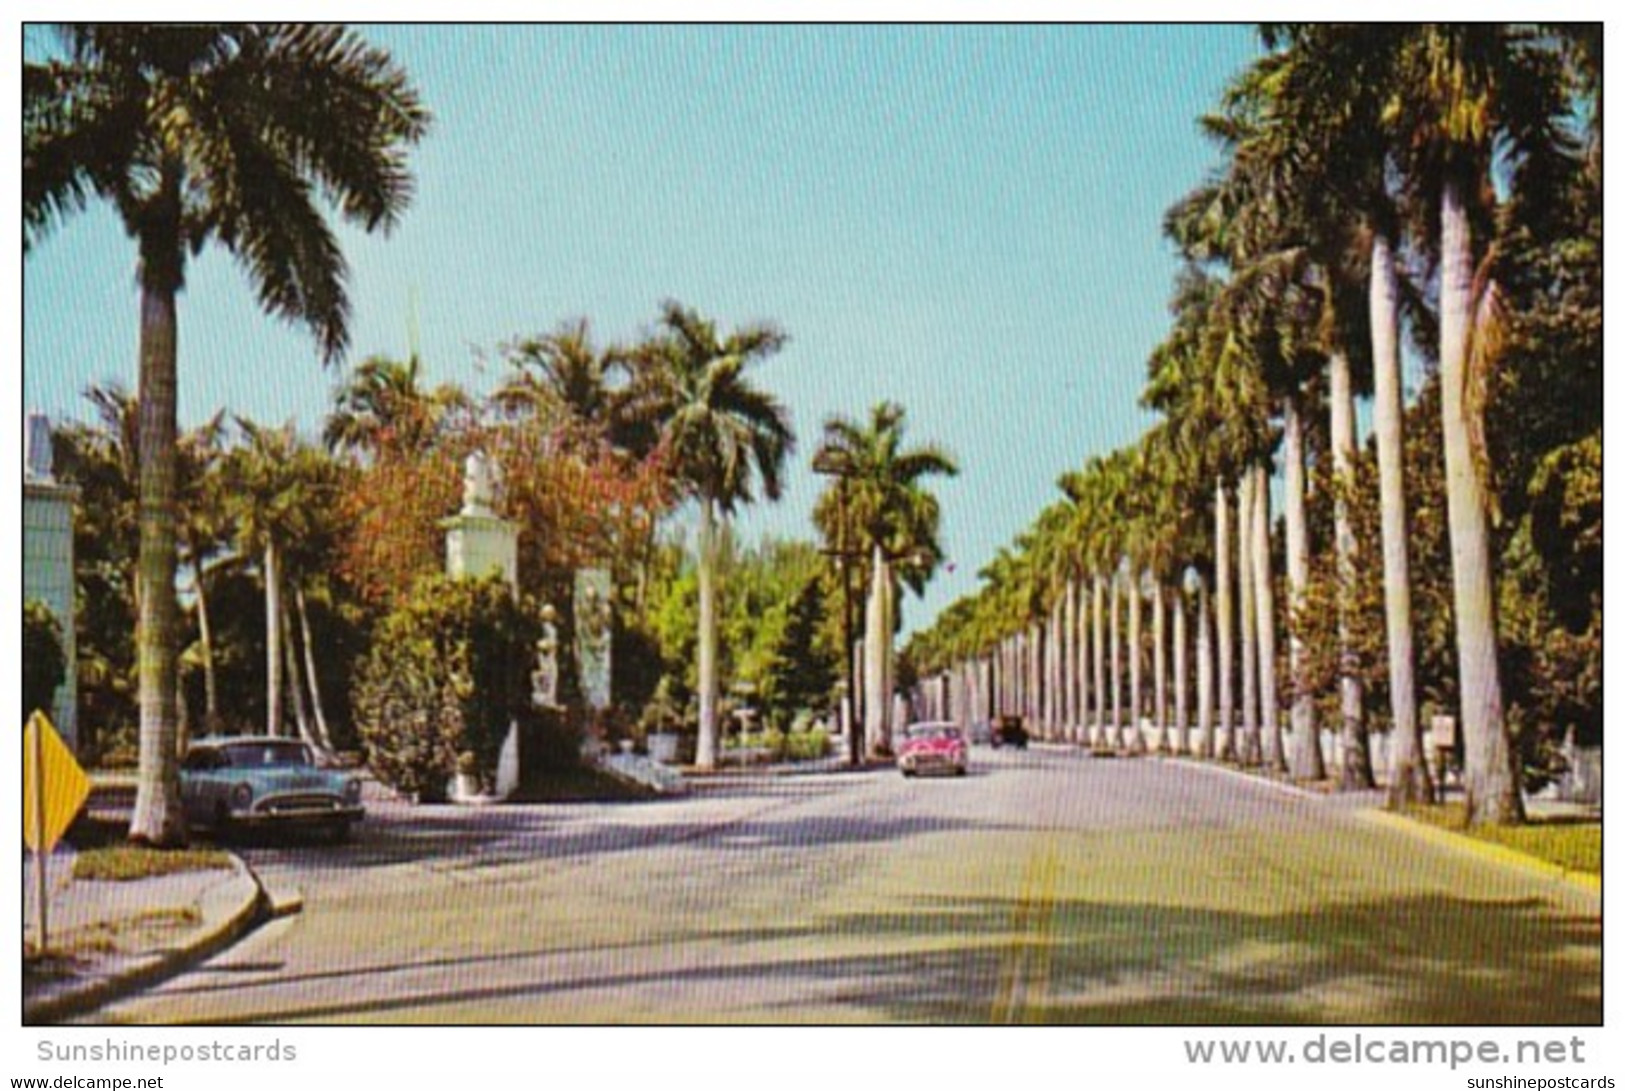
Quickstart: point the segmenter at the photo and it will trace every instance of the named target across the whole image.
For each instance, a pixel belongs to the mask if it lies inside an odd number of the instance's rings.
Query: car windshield
[[[940,725],[915,725],[907,729],[907,736],[910,740],[959,739],[959,732],[956,727]]]
[[[302,742],[274,742],[236,743],[221,748],[229,766],[241,768],[272,766],[310,766],[315,763],[309,750]]]

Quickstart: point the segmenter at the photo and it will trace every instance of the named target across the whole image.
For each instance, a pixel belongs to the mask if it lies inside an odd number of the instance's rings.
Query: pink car
[[[902,735],[898,748],[897,765],[905,777],[934,772],[942,772],[962,776],[966,774],[968,766],[968,744],[957,725],[947,722],[921,722],[909,726]]]

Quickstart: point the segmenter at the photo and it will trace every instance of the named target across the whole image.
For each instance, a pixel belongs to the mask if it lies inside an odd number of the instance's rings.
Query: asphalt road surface
[[[94,1015],[90,1021],[157,1023],[792,1023],[1599,1024],[1601,1019],[1601,896],[1358,819],[1357,800],[1311,799],[1217,769],[1158,759],[1095,759],[1074,751],[1038,748],[1023,754],[976,749],[970,777],[911,780],[883,771],[713,781],[686,799],[635,804],[460,808],[376,803],[350,845],[259,845],[242,851],[271,887],[303,891],[304,912],[269,924],[207,964]]]

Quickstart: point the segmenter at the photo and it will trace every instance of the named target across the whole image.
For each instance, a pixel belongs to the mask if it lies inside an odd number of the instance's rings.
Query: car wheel
[[[955,774],[957,776],[962,777],[966,776],[968,771],[966,766],[961,765],[961,766],[956,767]]]

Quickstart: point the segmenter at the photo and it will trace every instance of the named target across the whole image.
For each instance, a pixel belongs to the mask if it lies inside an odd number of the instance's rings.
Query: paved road
[[[380,805],[350,846],[261,846],[246,853],[269,884],[303,889],[304,914],[271,924],[219,958],[147,994],[97,1013],[97,1021],[233,1023],[969,1022],[1594,1024],[1601,1021],[1600,897],[1359,821],[1348,802],[1311,800],[1217,770],[1166,760],[1101,760],[1062,750],[982,752],[970,778],[907,781],[887,771],[715,783],[686,800],[608,807],[569,805],[471,810]]]

